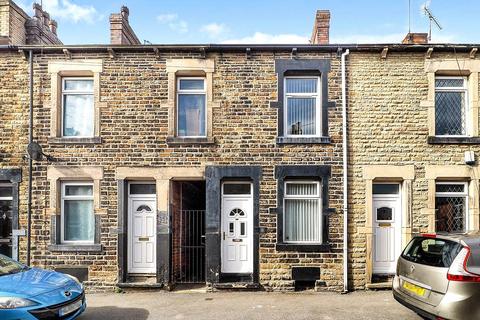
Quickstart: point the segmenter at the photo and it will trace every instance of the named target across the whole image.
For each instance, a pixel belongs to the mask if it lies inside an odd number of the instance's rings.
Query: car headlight
[[[17,297],[0,297],[0,309],[11,309],[22,308],[32,306],[38,304],[28,299],[21,298]]]

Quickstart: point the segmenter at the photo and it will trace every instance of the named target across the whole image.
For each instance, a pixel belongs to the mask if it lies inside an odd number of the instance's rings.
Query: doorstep
[[[117,283],[116,286],[123,289],[124,288],[128,288],[147,289],[160,289],[164,287],[164,285],[160,283],[137,282],[136,282],[129,282],[125,283]]]
[[[379,282],[366,284],[366,288],[369,290],[381,290],[392,289],[392,282],[390,281],[386,282]]]
[[[212,284],[213,289],[236,290],[256,290],[261,288],[260,284],[251,282],[228,282],[224,283],[216,283]]]

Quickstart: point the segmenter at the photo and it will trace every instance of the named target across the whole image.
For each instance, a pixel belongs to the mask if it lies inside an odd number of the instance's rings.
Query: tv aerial
[[[428,4],[425,4],[422,9],[423,13],[429,18],[429,29],[428,40],[431,41],[432,31],[432,23],[440,30],[442,30],[443,29],[438,20],[433,14],[431,10],[428,8]]]

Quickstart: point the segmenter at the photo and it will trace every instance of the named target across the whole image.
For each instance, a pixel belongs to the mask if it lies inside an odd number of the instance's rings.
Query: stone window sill
[[[190,137],[186,138],[180,137],[167,137],[166,141],[168,145],[174,146],[179,145],[211,145],[215,144],[215,139],[212,137]]]
[[[53,144],[101,144],[102,142],[102,138],[100,137],[78,138],[74,137],[69,138],[63,137],[49,137],[48,139],[48,143]]]
[[[480,144],[480,137],[453,137],[433,136],[429,136],[427,140],[428,144]]]
[[[332,142],[331,141],[330,137],[326,136],[321,136],[323,137],[277,137],[276,142],[278,144],[329,144]]]
[[[278,251],[295,252],[330,252],[330,246],[328,243],[324,244],[297,244],[281,243],[277,243],[276,246],[276,250]]]
[[[53,244],[48,246],[48,250],[52,252],[100,252],[104,249],[103,248],[101,244],[77,244],[79,245],[71,244]]]

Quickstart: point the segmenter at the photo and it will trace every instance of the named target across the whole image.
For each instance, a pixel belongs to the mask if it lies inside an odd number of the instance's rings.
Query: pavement
[[[188,290],[172,292],[159,291],[155,292],[140,292],[97,294],[87,294],[87,311],[77,320],[100,319],[112,320],[123,319],[141,320],[160,319],[195,319],[204,320],[220,319],[224,320],[231,319],[299,319],[333,320],[340,319],[386,319],[419,320],[421,318],[395,301],[390,291],[360,291],[347,294],[306,292],[291,293],[245,292],[221,292],[207,293]]]

